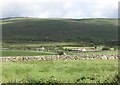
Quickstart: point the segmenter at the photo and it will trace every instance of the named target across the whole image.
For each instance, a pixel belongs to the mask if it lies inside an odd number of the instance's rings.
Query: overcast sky
[[[0,17],[29,17],[46,18],[117,18],[118,16],[118,2],[119,0],[0,0],[1,1],[2,1],[2,16]]]

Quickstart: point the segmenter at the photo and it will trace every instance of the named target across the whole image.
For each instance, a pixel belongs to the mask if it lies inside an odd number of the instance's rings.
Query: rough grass
[[[56,53],[48,52],[42,52],[28,51],[11,51],[7,50],[9,51],[2,51],[2,55],[3,57],[6,56],[32,56],[45,55],[56,55]]]
[[[3,40],[3,42],[18,42],[41,41],[57,41],[55,42],[64,41],[84,41],[90,41],[88,42],[94,41],[96,42],[108,40],[117,40],[118,38],[118,32],[117,19],[46,19],[28,18],[22,18],[20,19],[14,18],[10,19],[4,19],[2,22],[2,30],[3,36],[2,34]]]
[[[116,60],[81,60],[73,61],[75,60],[70,61],[66,61],[60,60],[62,61],[34,61],[16,62],[3,62],[2,65],[2,73],[3,81],[4,83],[13,82],[11,83],[20,82],[30,83],[47,82],[53,82],[72,83],[106,83],[110,83],[114,81],[118,71],[118,61]]]

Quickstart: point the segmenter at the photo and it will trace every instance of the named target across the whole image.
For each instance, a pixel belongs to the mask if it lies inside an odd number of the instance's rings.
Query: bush
[[[57,51],[58,55],[63,55],[64,53],[65,52],[59,51]]]
[[[110,48],[108,47],[103,47],[102,50],[110,50]]]

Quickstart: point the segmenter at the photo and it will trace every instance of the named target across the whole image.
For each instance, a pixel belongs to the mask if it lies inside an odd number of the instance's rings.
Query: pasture
[[[69,52],[65,54],[72,55],[79,55],[83,54],[88,55],[93,55],[91,54],[95,55],[98,54],[102,55],[111,54],[115,55],[113,54],[117,55],[118,53],[118,51],[116,50],[114,51],[103,51],[93,52],[95,51],[91,52],[78,52],[80,53],[70,52]]]
[[[56,52],[52,52],[38,51],[27,51],[23,50],[25,51],[21,50],[5,50],[3,51],[2,52],[2,57],[8,56],[12,56],[10,57],[15,56],[35,56],[48,55],[60,55]],[[78,56],[83,55],[98,55],[96,54],[100,55],[104,55],[109,54],[113,55],[111,54],[116,55],[118,54],[118,51],[116,50],[114,51],[105,51],[91,52],[65,52],[66,55],[74,55]],[[63,53],[63,55],[64,55],[64,54]]]
[[[33,56],[46,55],[57,55],[57,53],[48,52],[44,52],[30,51],[23,51],[17,50],[19,51],[16,50],[12,51],[8,50],[6,51],[2,51],[2,55],[3,57],[8,56]]]
[[[39,83],[51,83],[49,82],[56,83],[112,83],[116,81],[117,80],[116,77],[118,74],[118,60],[75,60],[70,61],[60,60],[58,61],[29,61],[11,62],[2,62],[2,77],[3,83]]]

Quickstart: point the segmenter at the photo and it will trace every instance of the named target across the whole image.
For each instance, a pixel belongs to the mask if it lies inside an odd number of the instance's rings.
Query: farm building
[[[93,47],[64,47],[64,49],[68,49],[70,51],[75,51],[82,52],[91,51],[95,51],[95,48]]]
[[[39,48],[36,48],[37,51],[44,51],[46,49],[43,47]]]
[[[72,51],[88,51],[84,48],[79,48],[77,49],[69,49]]]

